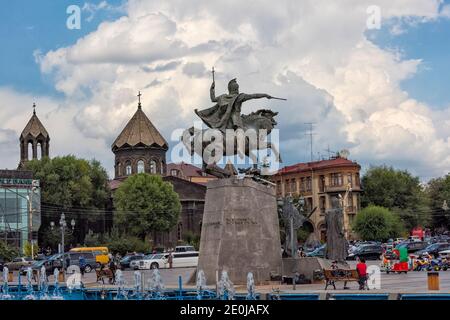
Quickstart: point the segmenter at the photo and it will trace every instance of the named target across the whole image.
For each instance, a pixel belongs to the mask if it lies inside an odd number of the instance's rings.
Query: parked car
[[[324,258],[325,256],[325,252],[326,246],[325,244],[321,246],[310,252],[306,253],[306,257],[317,257]]]
[[[424,249],[416,251],[414,254],[414,256],[420,257],[426,253],[427,253],[436,258],[439,256],[439,252],[443,251],[448,250],[450,249],[450,244],[448,243],[433,243],[424,248]]]
[[[140,260],[145,256],[142,254],[136,254],[134,255],[128,255],[121,259],[120,261],[120,265],[121,269],[131,268],[130,264],[131,263],[136,260]]]
[[[172,253],[154,254],[150,259],[139,260],[139,270],[146,270],[156,268],[169,268],[169,255],[172,254],[173,256],[173,261],[172,266],[173,268],[182,267],[197,267],[198,263],[198,259],[199,253],[196,251],[192,251],[188,252],[178,252]]]
[[[446,258],[446,259],[450,259],[450,249],[442,251],[439,252],[439,257]]]
[[[194,252],[196,251],[194,247],[192,246],[187,245],[183,246],[176,246],[175,251],[176,252],[190,252],[194,251]]]
[[[35,261],[30,257],[17,257],[12,260],[12,261],[5,264],[5,266],[7,266],[10,271],[16,270],[20,270],[21,267],[25,266],[29,266]]]
[[[382,246],[379,244],[368,244],[360,246],[350,254],[347,258],[347,260],[354,260],[358,259],[363,258],[367,260],[376,260],[380,259],[381,256],[384,251]]]
[[[130,267],[131,269],[138,270],[142,260],[148,260],[153,259],[151,258],[157,254],[150,254],[142,257],[140,259],[134,260],[130,263]]]
[[[397,245],[396,248],[403,248],[401,247],[407,248],[408,252],[408,254],[414,253],[418,251],[423,249],[428,246],[428,244],[427,242],[419,241],[417,242],[403,242]]]
[[[98,266],[96,260],[94,253],[90,252],[68,252],[61,254],[56,254],[50,257],[46,260],[40,261],[37,263],[33,264],[32,268],[41,268],[44,264],[48,273],[52,274],[55,268],[61,269],[63,266],[63,262],[65,268],[71,265],[79,266],[79,260],[80,256],[84,256],[85,260],[85,265],[84,272],[89,273]],[[27,265],[20,269],[22,274],[26,274]]]

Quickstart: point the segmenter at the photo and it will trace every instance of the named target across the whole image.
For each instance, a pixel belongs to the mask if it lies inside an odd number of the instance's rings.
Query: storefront
[[[41,224],[40,195],[40,188],[38,180],[33,180],[33,173],[28,171],[6,170],[0,170],[0,239],[17,248],[22,252],[25,244],[31,240],[36,244],[37,238],[37,232]]]

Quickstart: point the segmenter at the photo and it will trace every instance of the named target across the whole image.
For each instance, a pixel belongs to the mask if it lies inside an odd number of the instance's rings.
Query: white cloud
[[[187,127],[195,117],[192,109],[209,107],[210,67],[216,66],[216,93],[225,92],[228,80],[237,76],[242,92],[263,92],[288,98],[287,102],[256,100],[245,105],[243,112],[269,106],[280,113],[277,119],[281,130],[282,150],[290,162],[307,160],[309,156],[308,142],[305,136],[305,122],[316,122],[316,152],[325,149],[328,144],[333,148],[349,148],[354,159],[364,163],[386,163],[406,167],[425,178],[446,173],[450,164],[449,109],[438,111],[409,97],[408,93],[401,90],[400,82],[415,75],[422,61],[405,59],[400,52],[384,50],[372,43],[366,34],[367,6],[380,5],[383,23],[390,25],[393,33],[403,32],[410,26],[448,17],[448,8],[439,0],[386,0],[334,2],[319,0],[264,2],[177,0],[163,2],[131,0],[126,4],[126,15],[114,21],[104,22],[97,29],[70,46],[35,55],[43,73],[53,78],[56,89],[65,94],[65,100],[45,102],[51,106],[47,120],[50,134],[54,136],[52,150],[58,153],[75,152],[81,156],[99,157],[111,171],[113,154],[108,150],[112,142],[136,109],[137,90],[143,91],[143,106],[152,121],[168,139],[172,130],[178,127]],[[0,108],[0,119],[8,119],[7,129],[19,132],[26,122],[28,111],[15,117],[11,108]],[[22,96],[16,93],[19,98],[12,105],[23,104]],[[76,141],[76,148],[67,147],[67,141]],[[0,95],[14,95],[9,91],[1,90]]]

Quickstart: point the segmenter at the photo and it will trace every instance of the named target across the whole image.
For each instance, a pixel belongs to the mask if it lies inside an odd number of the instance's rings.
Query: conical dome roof
[[[21,138],[24,139],[30,135],[34,138],[36,138],[41,135],[46,139],[49,139],[49,135],[47,131],[37,116],[35,111],[33,111],[33,115],[25,127],[21,134]]]
[[[131,119],[127,124],[123,130],[114,142],[112,146],[112,150],[114,151],[123,147],[134,147],[140,145],[151,147],[159,147],[168,150],[168,144],[163,137],[155,127],[142,110],[140,103],[139,104],[138,109]]]

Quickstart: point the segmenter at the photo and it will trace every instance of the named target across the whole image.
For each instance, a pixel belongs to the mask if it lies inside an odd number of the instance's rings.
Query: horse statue
[[[274,118],[279,113],[266,109],[261,109],[246,115],[242,115],[243,128],[241,132],[245,134],[251,130],[250,135],[253,131],[256,141],[250,141],[249,135],[245,135],[245,142],[243,148],[239,147],[237,129],[232,137],[221,131],[216,129],[211,132],[212,129],[194,130],[194,126],[184,131],[182,141],[185,146],[192,156],[196,154],[202,157],[202,168],[205,172],[220,178],[227,178],[234,174],[216,165],[216,156],[230,156],[238,155],[242,157],[246,156],[252,159],[253,163],[257,163],[257,157],[253,151],[258,150],[271,149],[277,160],[281,163],[281,159],[279,151],[272,143],[265,140],[277,123]],[[222,150],[222,154],[216,155],[216,150]],[[205,135],[207,137],[211,136],[215,139],[204,139]],[[265,135],[261,136],[262,130],[265,130]],[[221,135],[222,139],[217,139],[217,135]],[[233,148],[227,148],[227,144],[233,146]]]

